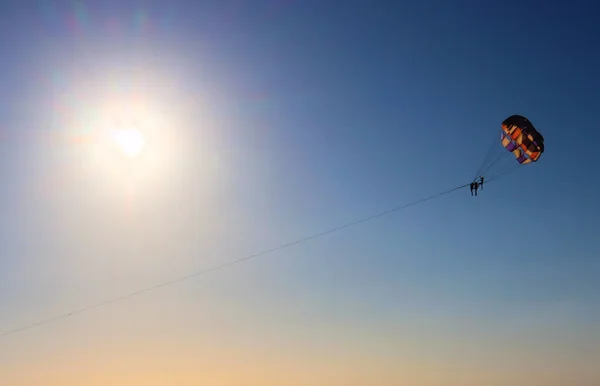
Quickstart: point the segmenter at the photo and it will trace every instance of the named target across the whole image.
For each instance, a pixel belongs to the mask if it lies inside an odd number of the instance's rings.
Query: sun
[[[119,129],[112,131],[111,138],[125,155],[130,158],[134,158],[138,156],[143,150],[146,144],[146,141],[143,135],[138,129],[134,128],[129,128],[125,129]]]

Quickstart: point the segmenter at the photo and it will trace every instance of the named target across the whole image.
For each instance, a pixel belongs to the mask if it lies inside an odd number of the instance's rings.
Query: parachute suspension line
[[[514,155],[503,147],[498,145],[498,137],[494,136],[493,142],[480,168],[479,168],[474,180],[481,176],[484,176],[486,181],[490,181],[497,176],[502,176],[516,171],[521,165],[515,162]],[[499,130],[498,135],[502,135],[502,130]]]
[[[519,169],[518,165],[517,167],[514,167],[496,175],[494,175],[488,180],[486,179],[485,181],[486,183],[494,181],[507,175],[515,172],[519,170]]]
[[[502,154],[500,155],[495,159],[484,169],[480,172],[480,175],[484,174],[486,172],[490,169],[497,163],[510,153],[505,153],[507,154]]]
[[[484,174],[485,170],[489,169],[490,165],[489,164],[493,158],[494,154],[500,146],[498,146],[498,137],[493,137],[492,141],[489,147],[485,157],[478,169],[474,177],[473,176],[473,181],[477,180],[478,178]],[[499,130],[499,135],[501,132]]]
[[[141,294],[177,284],[184,281],[215,271],[278,251],[336,232],[340,231],[344,229],[382,217],[401,210],[443,196],[471,185],[468,183],[418,200],[359,219],[297,240],[280,245],[264,251],[233,260],[202,270],[180,277],[173,279],[107,300],[47,319],[0,333],[0,337],[2,337],[47,324],[98,308],[125,300]]]
[[[489,162],[494,150],[494,146],[492,145],[488,150],[488,151],[483,161],[477,170],[473,178],[473,182],[474,181],[483,174],[483,171],[486,166]]]
[[[485,181],[487,182],[497,178],[497,177],[512,173],[519,170],[522,164],[516,163],[512,153],[507,152],[499,156],[492,162],[482,171],[481,175],[485,176]]]
[[[502,145],[497,147],[499,153],[480,173],[482,175],[487,174],[486,179],[488,180],[497,176],[503,176],[507,174],[511,173],[517,170],[522,167],[520,163],[515,162],[515,158],[513,153],[506,150]]]

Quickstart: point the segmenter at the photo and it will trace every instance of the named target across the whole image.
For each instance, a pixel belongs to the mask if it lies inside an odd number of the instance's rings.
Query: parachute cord
[[[490,149],[484,160],[481,165],[478,169],[473,178],[473,182],[474,181],[483,174],[483,172],[489,163],[491,157],[492,151],[493,153],[493,148],[490,148]]]
[[[297,245],[344,229],[382,217],[401,210],[442,196],[464,188],[471,185],[468,183],[400,206],[357,220],[290,242],[281,245],[270,249],[234,260],[209,268],[177,278],[173,279],[148,287],[111,299],[94,304],[66,313],[44,320],[0,333],[0,337],[2,337],[47,324],[69,317],[73,315],[82,313],[111,304],[119,302],[138,295],[172,285],[215,271],[240,263]]]
[[[480,175],[482,175],[486,172],[497,163],[502,159],[506,157],[506,156],[511,153],[507,153],[499,155],[495,160],[488,165],[485,169],[481,171]]]
[[[491,177],[490,178],[489,180],[485,180],[486,183],[494,181],[505,176],[513,173],[519,170],[519,166],[521,166],[522,165],[518,165],[518,166],[508,170],[495,176]]]
[[[488,170],[490,166],[488,164],[490,161],[493,155],[494,151],[497,146],[497,142],[498,138],[494,137],[490,146],[489,147],[485,157],[478,169],[473,179],[474,182],[478,177],[483,176],[484,170]],[[488,165],[487,167],[486,169],[486,165]]]

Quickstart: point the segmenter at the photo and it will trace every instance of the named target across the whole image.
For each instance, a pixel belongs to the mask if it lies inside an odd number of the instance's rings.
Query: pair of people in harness
[[[483,189],[484,177],[480,176],[478,181],[475,181],[470,184],[471,195],[473,196],[473,195],[477,196],[478,189],[480,186],[483,191]]]

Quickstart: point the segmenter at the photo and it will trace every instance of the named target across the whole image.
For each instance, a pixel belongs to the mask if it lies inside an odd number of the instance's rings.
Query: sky
[[[595,128],[600,97],[599,6],[591,1],[343,1],[291,0],[219,1],[39,1],[4,1],[0,7],[0,179],[0,334],[81,309],[72,316],[0,337],[0,385],[88,385],[285,385],[528,386],[597,385],[600,381],[600,256],[596,169],[600,166],[595,153],[600,134]],[[501,122],[512,114],[526,115],[545,138],[545,151],[538,163],[513,168],[472,197],[466,188],[297,245],[99,307],[94,305],[266,250],[470,183],[490,148],[503,153],[498,136]],[[147,142],[138,157],[126,157],[105,135],[124,126],[137,128]]]

